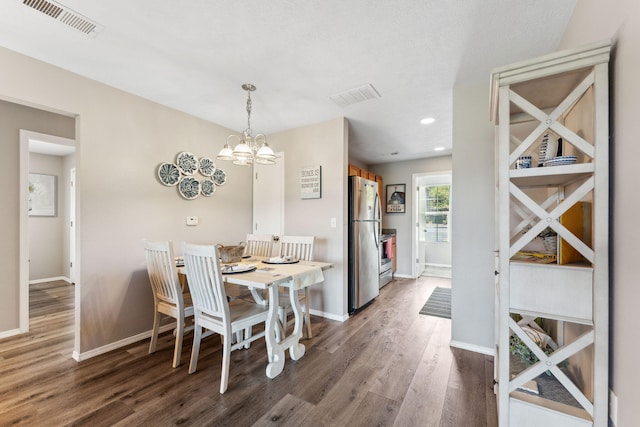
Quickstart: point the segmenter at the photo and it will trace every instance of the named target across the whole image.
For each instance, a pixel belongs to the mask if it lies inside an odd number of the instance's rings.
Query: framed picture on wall
[[[57,177],[53,175],[33,173],[29,173],[29,182],[28,186],[29,198],[29,216],[34,216],[55,217],[57,214],[57,202],[56,185]]]
[[[386,186],[386,213],[405,213],[406,184],[393,184]]]

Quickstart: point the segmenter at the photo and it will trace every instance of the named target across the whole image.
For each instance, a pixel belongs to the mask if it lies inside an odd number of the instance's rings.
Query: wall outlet
[[[199,220],[198,217],[194,217],[190,216],[186,218],[186,225],[189,226],[196,226],[199,224]]]
[[[616,427],[618,422],[617,418],[618,414],[618,399],[614,392],[611,390],[609,390],[609,416],[611,420],[613,426]]]
[[[336,228],[337,226],[337,218],[331,218],[330,220],[330,224],[331,228]]]

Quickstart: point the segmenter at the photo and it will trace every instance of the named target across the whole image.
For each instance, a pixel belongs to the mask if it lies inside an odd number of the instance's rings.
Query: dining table
[[[223,281],[227,284],[233,284],[255,289],[268,291],[268,301],[263,302],[268,304],[269,309],[265,329],[265,339],[269,362],[266,368],[266,376],[273,379],[283,371],[285,362],[285,353],[288,349],[292,360],[298,360],[305,355],[305,345],[299,342],[302,336],[303,318],[303,312],[297,295],[298,291],[315,284],[321,283],[325,280],[323,272],[333,267],[331,263],[316,261],[310,261],[272,257],[265,257],[251,256],[229,264],[221,264]],[[286,335],[286,330],[280,328],[278,315],[279,301],[279,287],[287,287],[295,322],[293,331]],[[185,275],[186,271],[181,268],[178,273]]]

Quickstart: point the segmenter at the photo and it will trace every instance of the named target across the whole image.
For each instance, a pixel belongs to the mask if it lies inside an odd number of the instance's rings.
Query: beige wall
[[[0,179],[2,183],[0,187],[0,217],[3,223],[3,227],[0,231],[0,269],[3,273],[0,278],[0,336],[17,331],[19,326],[19,223],[20,171],[20,129],[49,134],[73,139],[75,132],[75,119],[1,100],[5,90],[0,89]],[[0,86],[9,86],[13,83],[8,68],[9,64],[3,60],[3,77],[0,81]]]
[[[459,86],[454,89],[453,110],[453,184],[454,200],[452,238],[452,341],[456,346],[490,354],[494,353],[494,318],[495,212],[494,208],[495,188],[494,128],[489,118],[489,84],[477,85]]]
[[[179,196],[175,187],[164,187],[156,177],[157,166],[164,161],[172,162],[179,151],[189,151],[198,156],[215,157],[230,130],[109,87],[1,48],[0,61],[3,65],[3,78],[0,82],[0,99],[7,99],[76,117],[77,223],[79,262],[76,319],[80,334],[76,336],[75,350],[82,359],[110,347],[144,337],[151,327],[153,304],[141,247],[142,238],[173,240],[177,255],[182,241],[231,244],[243,240],[251,227],[252,182],[250,169],[219,161],[215,163],[227,172],[227,184],[218,188],[214,196],[187,201]],[[336,267],[326,274],[325,285],[312,290],[312,308],[332,318],[343,319],[346,312],[346,272],[343,261],[346,245],[345,237],[346,157],[347,124],[343,118],[270,136],[270,143],[275,151],[286,151],[286,233],[311,233],[319,237],[315,255],[334,262]],[[0,260],[9,272],[0,290],[0,304],[7,304],[6,310],[0,310],[0,333],[18,328],[18,136],[10,147],[10,158],[2,157],[3,173],[7,173],[1,196],[10,203],[1,213],[13,227],[4,229],[5,236],[0,244],[0,254],[13,254]],[[299,169],[316,163],[323,167],[323,198],[318,200],[299,200]],[[38,125],[21,127],[26,129],[73,138],[73,121],[71,117],[71,130],[61,132]],[[199,216],[200,226],[186,227],[186,216]],[[338,228],[329,228],[331,217],[337,218]],[[9,103],[17,109],[27,108]]]
[[[148,332],[152,322],[152,301],[140,242],[142,238],[173,240],[177,250],[183,240],[201,243],[236,242],[242,239],[251,226],[251,176],[247,169],[229,165],[222,166],[228,173],[228,182],[211,197],[188,201],[181,198],[175,188],[162,186],[156,178],[156,166],[163,161],[173,161],[178,152],[185,150],[200,156],[214,156],[223,144],[229,131],[221,127],[142,99],[4,49],[0,49],[3,77],[0,81],[0,97],[77,117],[76,135],[68,126],[62,130],[45,128],[36,119],[20,128],[77,139],[77,150],[79,285],[76,321],[79,325],[75,351],[83,353]],[[0,331],[18,328],[18,142],[2,155],[3,195],[2,219],[13,226],[3,228],[4,237],[0,244],[1,257],[4,268],[1,304],[8,304],[0,312]],[[185,225],[185,216],[199,216],[201,225],[192,228]]]
[[[346,209],[347,182],[346,143],[348,124],[344,118],[338,118],[333,120],[276,134],[270,136],[270,141],[275,141],[280,149],[285,152],[285,234],[294,235],[314,235],[316,239],[313,255],[316,259],[334,263],[334,267],[325,273],[325,283],[311,288],[311,312],[342,321],[347,316],[347,271],[346,256],[347,234]],[[300,172],[302,168],[321,165],[321,199],[300,199]],[[336,218],[337,227],[331,228],[331,218]]]
[[[639,334],[634,321],[640,296],[636,266],[640,233],[637,226],[637,214],[640,210],[637,184],[640,180],[637,164],[640,157],[638,106],[640,90],[640,3],[636,0],[620,0],[609,2],[594,0],[581,0],[577,4],[562,41],[562,48],[570,48],[609,38],[615,43],[611,66],[612,133],[611,148],[611,179],[612,187],[611,222],[612,226],[611,289],[611,328],[610,387],[618,397],[618,426],[636,425],[640,417],[640,409],[637,404],[640,400],[640,376],[637,366],[637,356],[640,352]]]

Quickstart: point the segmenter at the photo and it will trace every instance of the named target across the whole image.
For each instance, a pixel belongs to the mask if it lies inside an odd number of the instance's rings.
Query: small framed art
[[[44,216],[55,217],[57,213],[56,175],[29,173],[29,216]]]
[[[393,184],[386,186],[386,213],[405,213],[406,184]]]

